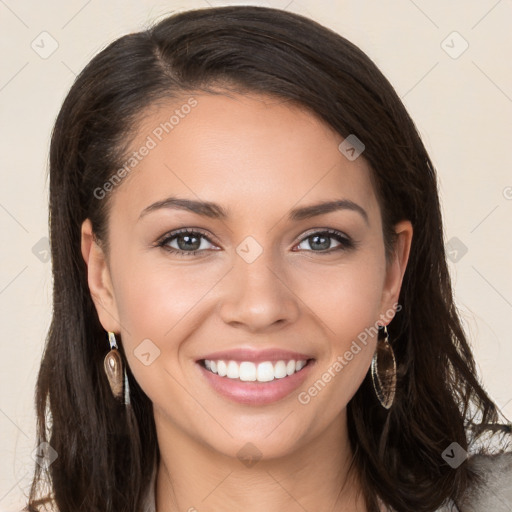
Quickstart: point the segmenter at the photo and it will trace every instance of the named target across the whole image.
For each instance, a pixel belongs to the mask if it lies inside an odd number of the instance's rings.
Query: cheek
[[[315,268],[310,266],[303,271],[303,279],[299,277],[300,289],[299,296],[311,311],[321,319],[325,334],[331,339],[338,349],[342,349],[348,338],[354,338],[364,329],[374,324],[379,318],[385,275],[385,267],[382,262],[375,254],[368,252],[364,254],[355,255],[342,264]]]
[[[132,371],[142,387],[146,390],[145,385],[157,389],[160,381],[166,388],[166,370],[177,376],[182,374],[181,364],[190,359],[185,352],[191,349],[188,343],[182,343],[189,339],[200,326],[212,305],[211,291],[227,271],[218,265],[189,265],[185,263],[180,267],[176,263],[172,266],[162,258],[152,258],[139,255],[132,258],[125,256],[116,268],[114,287],[116,296],[117,311],[122,328],[122,342]],[[151,358],[156,357],[149,367],[141,365],[140,354],[148,352]]]
[[[314,400],[317,405],[329,403],[330,415],[335,415],[345,406],[355,393],[366,375],[375,349],[377,337],[377,322],[380,318],[385,267],[380,259],[369,253],[368,256],[356,258],[349,264],[322,270],[308,280],[308,287],[303,289],[301,297],[318,319],[325,342],[323,357],[318,362],[313,386],[303,390],[304,394],[299,396],[299,401],[304,404]]]
[[[176,396],[181,395],[182,391],[178,383],[184,380],[184,369],[180,364],[188,358],[182,354],[182,349],[187,350],[187,344],[181,344],[191,335],[200,323],[197,313],[201,308],[206,295],[217,279],[196,273],[189,267],[188,271],[170,269],[162,266],[148,265],[141,261],[135,262],[131,265],[125,267],[126,273],[122,274],[121,269],[117,276],[119,285],[116,289],[116,300],[123,331],[122,336],[123,345],[130,368],[140,386],[154,403],[164,403],[170,394]]]
[[[218,265],[191,265],[184,261],[182,265],[176,263],[176,256],[171,265],[163,256],[158,257],[153,253],[123,257],[121,264],[116,267],[115,284],[117,309],[124,329],[135,336],[152,337],[160,340],[170,338],[177,327],[181,327],[183,319],[194,317],[194,309],[207,299],[207,294],[224,274]]]

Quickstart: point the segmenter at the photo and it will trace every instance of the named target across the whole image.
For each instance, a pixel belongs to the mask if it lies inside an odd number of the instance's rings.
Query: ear
[[[410,221],[405,220],[395,224],[394,229],[396,236],[395,245],[389,261],[387,262],[386,275],[382,297],[382,310],[381,319],[385,312],[396,308],[392,307],[398,302],[401,287],[409,256],[413,234],[413,229]]]
[[[81,232],[81,249],[82,255],[87,266],[88,278],[88,283],[92,299],[95,305],[100,322],[106,331],[120,332],[120,325],[118,311],[114,293],[110,271],[105,253],[102,248],[98,243],[93,233],[91,221],[87,219],[82,223]]]

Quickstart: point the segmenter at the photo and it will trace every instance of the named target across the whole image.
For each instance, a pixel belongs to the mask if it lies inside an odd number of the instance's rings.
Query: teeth
[[[286,377],[286,365],[284,361],[279,361],[275,364],[274,369],[274,377],[277,378],[282,378]]]
[[[240,373],[239,366],[235,361],[229,361],[227,367],[227,377],[233,379],[237,379],[240,377]]]
[[[260,382],[268,382],[274,380],[275,376],[274,367],[272,363],[267,361],[268,362],[263,362],[258,364],[257,371],[257,380]]]
[[[220,360],[216,361],[212,360],[204,360],[204,366],[210,371],[217,374],[222,377],[226,377],[232,379],[239,379],[242,381],[248,381],[269,382],[275,379],[280,379],[293,374],[299,371],[307,364],[307,360],[292,360],[286,361],[282,360],[278,361],[274,364],[269,361],[262,362],[257,364],[249,361],[244,361],[240,363],[231,360],[229,361]]]
[[[223,361],[218,361],[217,364],[217,371],[218,375],[222,377],[226,376],[227,372],[227,366],[225,362]],[[215,373],[213,370],[212,371]]]
[[[255,364],[251,362],[242,362],[239,366],[239,376],[240,380],[245,381],[256,381],[257,377],[257,369]]]
[[[300,360],[296,362],[295,370],[296,372],[303,368],[305,366],[306,362],[307,361]]]

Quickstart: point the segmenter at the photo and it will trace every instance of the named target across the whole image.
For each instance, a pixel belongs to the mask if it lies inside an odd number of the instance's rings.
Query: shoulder
[[[467,462],[477,477],[474,482],[466,492],[463,500],[459,505],[460,512],[508,512],[512,511],[512,452],[507,452],[495,455],[472,455]]]

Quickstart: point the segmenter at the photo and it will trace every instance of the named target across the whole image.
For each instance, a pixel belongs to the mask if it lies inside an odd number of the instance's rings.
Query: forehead
[[[215,95],[194,94],[153,106],[136,126],[136,134],[124,163],[127,177],[118,186],[112,199],[130,217],[140,212],[151,202],[163,199],[169,195],[215,201],[238,213],[262,211],[276,214],[297,205],[313,203],[322,200],[345,198],[358,202],[370,215],[379,213],[371,181],[370,168],[362,157],[350,162],[337,148],[344,139],[328,125],[312,113],[285,100],[254,94]]]

